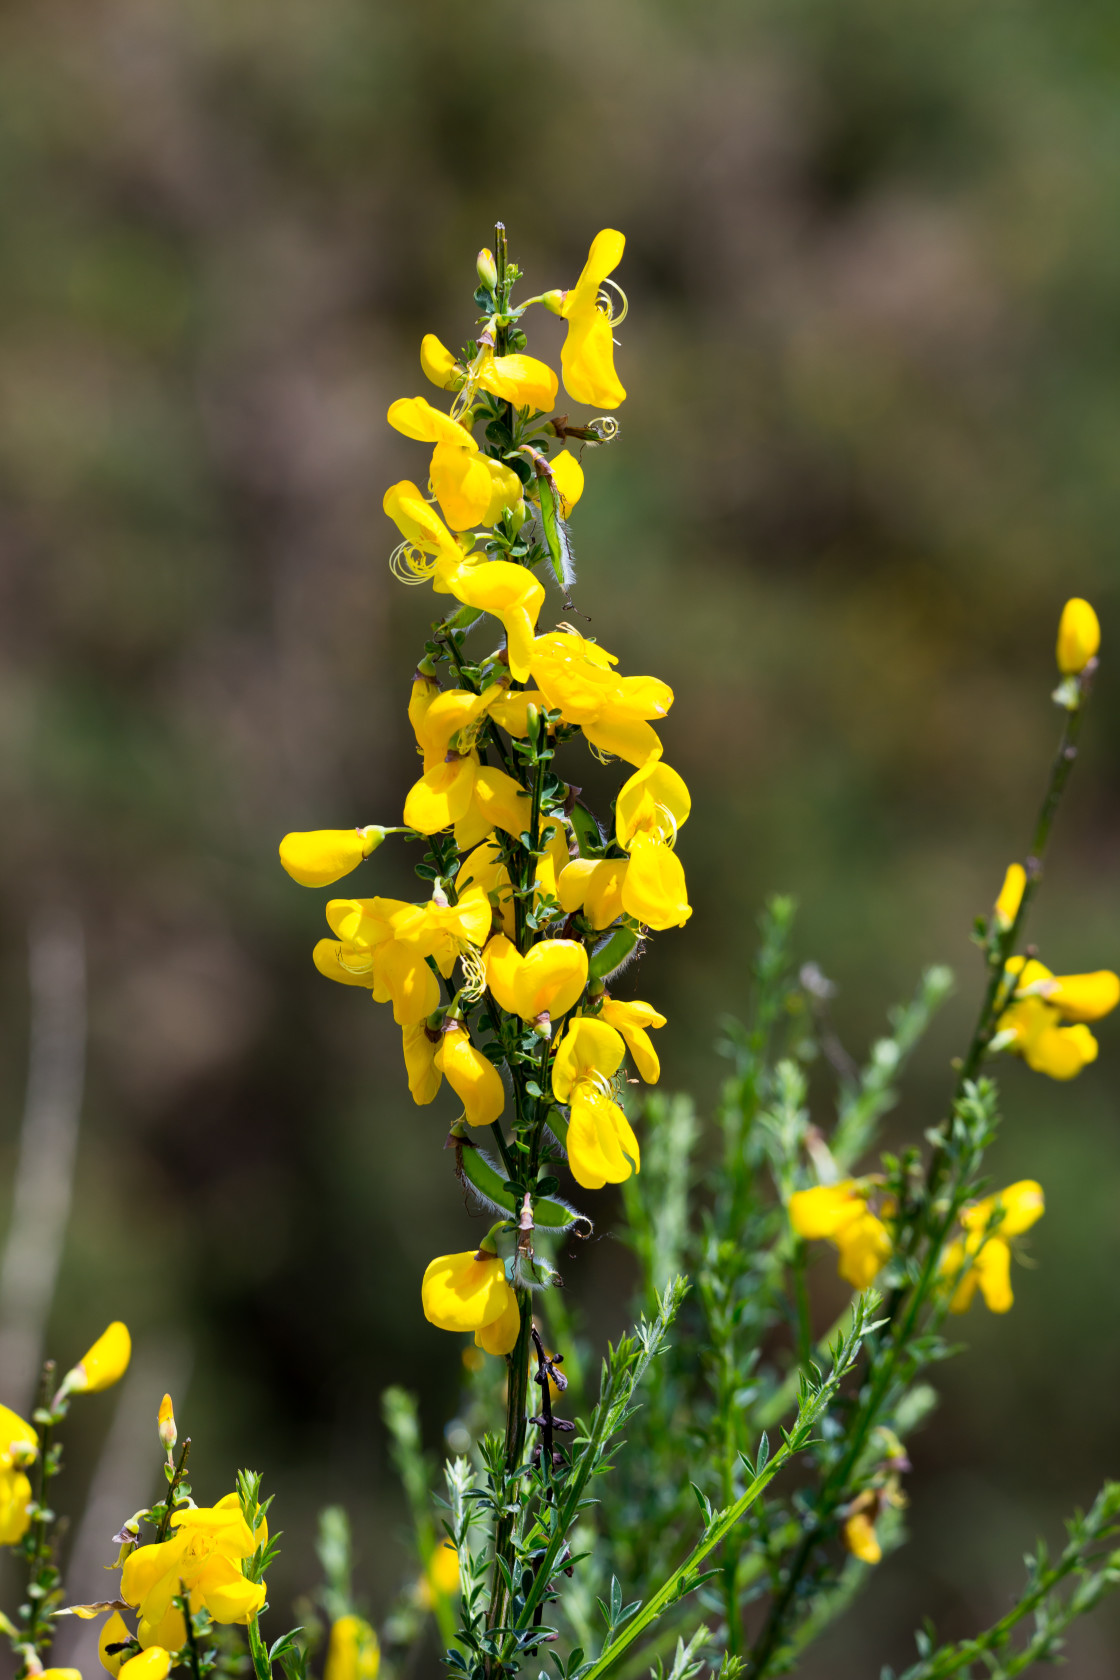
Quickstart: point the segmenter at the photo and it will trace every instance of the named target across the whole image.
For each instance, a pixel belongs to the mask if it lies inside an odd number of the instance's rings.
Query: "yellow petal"
[[[32,1463],[38,1454],[38,1439],[36,1430],[15,1412],[6,1406],[0,1405],[0,1470]]]
[[[861,1561],[870,1565],[878,1564],[882,1556],[882,1549],[878,1540],[874,1524],[866,1512],[859,1511],[849,1517],[844,1525],[844,1541],[849,1552]]]
[[[372,988],[374,981],[372,952],[357,950],[341,941],[324,938],[317,942],[312,954],[314,963],[318,971],[327,978],[348,985]]]
[[[421,834],[430,835],[450,826],[466,813],[474,793],[478,766],[477,756],[472,753],[463,758],[455,756],[426,771],[410,790],[404,805],[404,823]]]
[[[657,1082],[660,1075],[659,1059],[646,1029],[650,1027],[659,1028],[666,1024],[666,1018],[644,1002],[618,1000],[605,997],[600,1008],[600,1017],[622,1034],[640,1077],[647,1083]]]
[[[348,874],[380,845],[385,835],[385,830],[376,824],[362,828],[300,832],[286,834],[279,847],[280,860],[287,873],[301,885],[316,887],[331,884]]]
[[[474,1250],[435,1258],[426,1269],[422,1284],[422,1301],[425,1317],[438,1328],[454,1332],[475,1331],[498,1320],[507,1309],[509,1296],[513,1294],[506,1280],[504,1264],[497,1255],[484,1254],[480,1259]]]
[[[564,449],[549,462],[561,503],[561,516],[567,519],[583,493],[585,476],[581,465],[568,449]]]
[[[109,1653],[107,1646],[125,1642],[131,1637],[131,1633],[119,1611],[113,1611],[102,1626],[98,1642],[98,1652],[102,1667],[114,1677],[118,1676],[126,1656],[125,1652]]]
[[[640,1153],[637,1140],[622,1109],[589,1080],[582,1079],[574,1086],[567,1140],[569,1165],[575,1180],[585,1188],[597,1189],[608,1183],[621,1183],[640,1169]]]
[[[793,1194],[787,1207],[794,1232],[806,1240],[830,1239],[865,1212],[865,1199],[855,1190],[855,1181],[849,1178],[832,1185],[820,1185]]]
[[[455,1026],[445,1031],[435,1057],[435,1066],[443,1073],[463,1104],[467,1122],[474,1127],[492,1124],[502,1115],[505,1104],[505,1090],[500,1074],[486,1056],[472,1044],[463,1027]]]
[[[451,444],[439,443],[433,451],[430,466],[430,481],[448,525],[454,531],[465,531],[483,522],[491,503],[493,491],[493,481],[484,457]]]
[[[434,1059],[441,1035],[437,1031],[433,1037],[424,1021],[402,1029],[404,1057],[410,1093],[415,1103],[421,1106],[429,1104],[437,1094],[442,1082],[442,1075],[435,1066]]]
[[[480,1346],[493,1355],[506,1355],[514,1350],[520,1331],[520,1309],[515,1292],[511,1288],[504,1310],[500,1316],[477,1330],[475,1334],[476,1345]],[[456,1559],[456,1585],[459,1579]]]
[[[978,1283],[986,1305],[991,1312],[1006,1313],[1013,1304],[1013,1294],[1010,1282],[1011,1255],[1009,1245],[998,1235],[985,1243],[977,1255],[974,1266]]]
[[[503,356],[491,356],[485,361],[479,374],[478,383],[481,388],[519,408],[527,407],[543,412],[555,406],[558,389],[558,379],[553,370],[540,360],[520,353]]]
[[[506,632],[510,671],[515,680],[522,682],[528,680],[533,634],[544,595],[543,585],[525,568],[508,561],[489,561],[473,565],[461,565],[449,578],[450,592],[464,604],[489,613],[501,622]]]
[[[554,1096],[561,1102],[567,1102],[576,1083],[593,1076],[608,1080],[614,1076],[625,1057],[625,1044],[620,1034],[607,1023],[594,1018],[578,1017],[569,1024],[553,1063],[552,1086]]]
[[[132,1657],[121,1666],[119,1673],[124,1676],[124,1680],[165,1680],[171,1666],[171,1660],[168,1651],[158,1644],[154,1644],[147,1649]]]
[[[653,835],[636,834],[631,842],[629,864],[621,883],[621,902],[625,911],[654,930],[661,931],[676,926],[683,926],[692,913],[687,897],[687,890],[683,868],[673,851]]]
[[[531,801],[527,792],[511,777],[494,767],[481,766],[476,773],[473,796],[475,805],[489,828],[497,827],[516,837],[527,829],[531,812]]]
[[[1098,971],[1093,973],[1055,977],[1041,989],[1046,1001],[1058,1009],[1065,1020],[1073,1022],[1089,1022],[1099,1020],[1111,1012],[1120,1002],[1120,977],[1110,971]]]
[[[662,761],[655,761],[636,771],[620,789],[616,803],[616,832],[620,844],[627,849],[634,835],[640,832],[654,833],[664,840],[672,840],[687,820],[691,807],[689,791],[679,774]]]
[[[380,1651],[376,1634],[368,1622],[355,1615],[343,1615],[332,1623],[324,1672],[324,1680],[376,1680],[380,1662]]]
[[[97,1392],[115,1384],[128,1368],[131,1355],[131,1338],[126,1325],[120,1321],[113,1321],[63,1381],[68,1392]]]
[[[445,390],[457,390],[464,382],[465,374],[454,356],[434,334],[428,333],[422,339],[420,359],[422,369],[427,378],[438,387]]]

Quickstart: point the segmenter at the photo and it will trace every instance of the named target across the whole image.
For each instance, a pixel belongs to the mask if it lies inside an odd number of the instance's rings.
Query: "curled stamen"
[[[618,421],[612,416],[596,416],[588,422],[587,430],[598,431],[601,443],[609,443],[617,437],[619,430]]]
[[[435,558],[426,555],[412,543],[406,540],[393,551],[389,559],[390,570],[399,581],[409,585],[417,585],[429,581],[435,570]]]
[[[600,748],[589,740],[587,744],[592,755],[602,764],[606,766],[614,762],[614,756]]]
[[[664,843],[671,849],[675,847],[679,832],[677,823],[670,809],[658,801],[656,808],[659,814],[663,817],[670,827],[671,835]]]
[[[464,972],[465,982],[460,991],[460,996],[472,1002],[480,1001],[485,992],[487,984],[486,970],[480,952],[472,945],[465,945],[460,948],[459,957]]]
[[[613,301],[608,293],[600,290],[597,301],[600,307],[606,315],[609,323],[613,327],[621,324],[628,314],[628,300],[624,291],[613,279],[606,277],[602,283],[603,287],[611,287],[621,300],[621,312],[615,315]]]

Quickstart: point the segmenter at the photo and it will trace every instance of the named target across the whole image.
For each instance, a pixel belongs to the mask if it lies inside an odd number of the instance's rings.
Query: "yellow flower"
[[[460,545],[410,481],[401,481],[386,492],[383,503],[386,514],[397,524],[405,539],[404,567],[414,580],[430,579],[436,593],[450,593],[463,604],[491,614],[501,622],[506,633],[508,665],[515,680],[523,682],[529,675],[529,655],[538,614],[544,599],[544,586],[524,567],[508,561],[489,561],[483,553],[473,554]]]
[[[64,1377],[61,1393],[97,1392],[115,1384],[128,1368],[131,1355],[131,1341],[129,1331],[122,1321],[113,1321],[73,1369]]]
[[[503,1354],[510,1352],[517,1341],[520,1319],[516,1293],[507,1282],[504,1261],[484,1245],[480,1250],[438,1257],[426,1269],[422,1285],[422,1301],[425,1317],[436,1327],[450,1331],[475,1332],[477,1342],[491,1352]]]
[[[557,376],[547,365],[537,359],[520,353],[497,357],[489,347],[484,346],[474,365],[471,381],[473,389],[485,391],[520,408],[527,407],[542,412],[554,406],[558,389]],[[421,366],[426,376],[442,390],[460,390],[468,381],[468,371],[433,333],[424,335],[421,347]]]
[[[561,1043],[553,1064],[552,1091],[558,1102],[571,1104],[567,1143],[568,1160],[574,1178],[585,1188],[598,1189],[606,1183],[622,1182],[641,1168],[638,1142],[622,1108],[613,1100],[612,1080],[625,1057],[625,1043],[619,1032],[604,1022],[589,1018],[573,1019]]]
[[[654,761],[637,770],[620,789],[616,802],[616,833],[619,844],[628,850],[636,835],[646,834],[667,842],[675,840],[678,831],[690,814],[691,804],[689,792],[681,777],[666,764]]]
[[[493,526],[506,510],[516,505],[522,498],[522,482],[512,470],[482,452],[467,428],[431,406],[423,397],[397,399],[389,408],[387,418],[392,427],[410,438],[435,445],[430,464],[430,483],[452,531],[464,531],[478,525]]]
[[[1026,884],[1026,871],[1018,862],[1008,866],[1002,886],[994,907],[996,921],[1000,928],[1005,931],[1013,925],[1018,914]]]
[[[639,767],[661,756],[661,743],[649,720],[666,717],[674,699],[672,688],[655,678],[645,676],[619,677],[612,669],[618,658],[570,629],[535,637],[530,656],[532,676],[550,709],[559,710],[564,721],[578,726],[594,749],[617,756]]]
[[[139,1547],[125,1559],[121,1581],[121,1599],[138,1610],[137,1638],[144,1649],[157,1645],[177,1651],[187,1639],[183,1615],[173,1601],[184,1586],[192,1613],[204,1608],[221,1624],[246,1624],[258,1613],[267,1596],[264,1584],[249,1582],[239,1565],[267,1541],[267,1525],[262,1517],[254,1535],[245,1524],[237,1494],[232,1492],[211,1508],[189,1508],[173,1513],[170,1522],[176,1533],[166,1541]]]
[[[1003,1191],[983,1199],[963,1211],[959,1219],[966,1236],[948,1245],[940,1265],[941,1274],[956,1281],[949,1309],[956,1314],[968,1311],[978,1287],[990,1312],[1006,1313],[1014,1303],[1010,1280],[1011,1250],[1009,1239],[1025,1232],[1043,1215],[1045,1206],[1042,1188],[1035,1180],[1023,1180],[1006,1187]]]
[[[402,1026],[415,1026],[436,1010],[440,1000],[439,984],[426,959],[432,957],[443,977],[449,977],[455,962],[470,946],[483,946],[493,924],[490,904],[479,889],[471,889],[453,907],[436,897],[423,906],[387,898],[331,900],[326,907],[327,920],[338,939],[320,941],[313,952],[316,967],[330,979],[371,987],[375,1001],[393,1003],[395,1021]]]
[[[153,1645],[123,1663],[118,1672],[126,1680],[165,1680],[171,1666],[171,1659],[168,1651],[159,1645]]]
[[[459,1592],[460,1574],[457,1550],[448,1539],[432,1551],[422,1584],[422,1596],[429,1605],[441,1598],[451,1598]]]
[[[61,1667],[51,1667],[45,1669],[37,1676],[37,1680],[82,1680],[81,1672],[77,1668]]]
[[[387,831],[378,825],[368,825],[363,828],[301,832],[290,833],[283,838],[279,850],[280,860],[287,873],[301,885],[317,887],[331,884],[351,872],[381,844]]]
[[[431,834],[454,825],[459,848],[470,847],[498,826],[516,837],[528,826],[530,798],[513,778],[497,768],[481,765],[475,744],[490,717],[514,736],[527,734],[527,706],[540,698],[533,690],[511,695],[506,685],[493,683],[480,696],[459,688],[443,691],[425,678],[415,682],[408,712],[424,762],[424,773],[406,796],[404,822],[421,834]]]
[[[568,333],[560,356],[565,389],[574,400],[601,409],[614,409],[625,400],[626,393],[614,370],[611,308],[601,301],[601,285],[622,259],[625,243],[623,234],[607,228],[598,233],[592,243],[587,262],[574,288],[561,294],[549,294],[544,301],[568,322]]]
[[[1059,1080],[1070,1080],[1098,1056],[1098,1044],[1085,1023],[1103,1018],[1120,1003],[1120,978],[1110,971],[1068,976],[1055,976],[1039,961],[1016,956],[1007,963],[1005,973],[1016,981],[1011,1002],[999,1017],[994,1044],[1021,1056],[1032,1069]]]
[[[498,934],[489,941],[484,952],[488,987],[501,1009],[531,1023],[545,1016],[554,1021],[568,1013],[579,999],[587,983],[588,971],[587,951],[580,942],[563,939],[550,939],[537,942],[524,957],[504,934]]]
[[[823,1185],[794,1193],[790,1199],[788,1209],[793,1230],[805,1240],[829,1240],[839,1251],[838,1274],[858,1290],[868,1288],[891,1254],[892,1244],[889,1229],[867,1206],[868,1187],[849,1177],[832,1185]]]
[[[877,1535],[874,1521],[867,1509],[860,1509],[852,1512],[845,1522],[843,1531],[844,1541],[849,1552],[863,1562],[873,1566],[881,1561],[882,1551]]]
[[[617,1000],[604,996],[598,1017],[622,1035],[640,1077],[647,1083],[656,1083],[660,1075],[659,1059],[646,1029],[663,1027],[667,1019],[646,1002]]]
[[[1059,670],[1065,675],[1079,674],[1098,652],[1101,638],[1099,621],[1093,607],[1083,598],[1071,598],[1064,606],[1059,625],[1056,653]]]
[[[470,1126],[492,1125],[500,1116],[505,1107],[505,1090],[501,1077],[493,1063],[471,1043],[468,1034],[461,1025],[453,1023],[444,1027],[441,1042],[433,1058],[433,1067],[444,1075],[464,1105],[465,1117]]]
[[[126,1643],[132,1636],[119,1611],[114,1611],[103,1624],[98,1642],[98,1652],[102,1666],[114,1677],[118,1676],[127,1656],[127,1651],[110,1652],[107,1647]]]
[[[684,925],[690,915],[684,872],[672,849],[677,833],[690,813],[690,795],[681,777],[661,761],[651,761],[634,773],[621,789],[616,800],[616,836],[619,844],[630,853],[630,862],[621,884],[622,909],[655,930]]]
[[[380,1664],[380,1649],[376,1634],[368,1622],[352,1613],[338,1618],[332,1623],[324,1669],[324,1680],[376,1680]]]

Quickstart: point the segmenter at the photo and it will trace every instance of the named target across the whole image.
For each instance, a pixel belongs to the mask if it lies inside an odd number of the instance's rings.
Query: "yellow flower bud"
[[[170,1394],[165,1394],[159,1406],[157,1422],[158,1439],[170,1455],[177,1443],[177,1428]]]
[[[380,1648],[375,1632],[363,1618],[350,1614],[338,1618],[332,1623],[324,1672],[324,1680],[376,1680],[380,1663]]]
[[[1079,674],[1097,654],[1100,644],[1100,627],[1098,618],[1092,606],[1085,599],[1075,597],[1066,602],[1059,624],[1056,653],[1059,670],[1065,675]]]
[[[541,295],[540,302],[555,315],[562,315],[565,296],[565,292],[560,289],[552,289]]]
[[[73,1369],[64,1377],[61,1392],[65,1394],[100,1391],[116,1383],[128,1368],[131,1355],[131,1337],[123,1321],[113,1321]]]
[[[1018,914],[1026,882],[1026,871],[1018,862],[1008,866],[1002,886],[994,907],[997,924],[1005,931],[1012,926]]]
[[[312,887],[329,885],[350,873],[384,841],[386,830],[378,825],[368,825],[363,828],[298,832],[287,834],[279,847],[280,862],[289,875],[301,885]]]
[[[498,279],[496,265],[492,252],[488,248],[484,248],[479,251],[476,261],[476,269],[480,283],[491,291],[496,290]]]

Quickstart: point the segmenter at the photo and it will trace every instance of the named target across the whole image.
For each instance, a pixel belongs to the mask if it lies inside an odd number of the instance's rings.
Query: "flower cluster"
[[[426,903],[383,897],[330,899],[325,910],[330,933],[313,951],[318,971],[390,1005],[401,1033],[409,1090],[420,1106],[433,1102],[445,1078],[462,1106],[461,1126],[492,1127],[500,1169],[469,1146],[456,1150],[461,1168],[501,1220],[477,1249],[436,1258],[426,1272],[421,1295],[428,1320],[447,1330],[474,1332],[478,1345],[496,1354],[510,1353],[526,1321],[517,1285],[548,1276],[535,1265],[531,1237],[547,1200],[553,1229],[577,1217],[551,1198],[562,1150],[575,1181],[588,1190],[623,1181],[640,1168],[640,1145],[619,1097],[627,1054],[642,1081],[656,1081],[660,1066],[648,1033],[666,1022],[653,1004],[612,996],[611,979],[650,932],[682,926],[692,913],[675,841],[691,809],[684,780],[665,763],[657,729],[674,701],[670,687],[653,676],[620,674],[616,656],[565,622],[542,628],[547,579],[568,592],[575,582],[568,519],[585,489],[580,453],[612,440],[618,427],[607,413],[578,424],[552,413],[560,383],[551,367],[526,354],[522,316],[539,303],[567,321],[560,371],[569,398],[606,411],[626,398],[614,368],[613,326],[621,319],[606,288],[623,254],[624,237],[610,229],[597,235],[576,285],[513,304],[510,293],[518,276],[499,229],[497,252],[478,255],[480,330],[458,355],[428,333],[419,357],[428,380],[452,397],[446,412],[421,396],[400,398],[387,411],[390,426],[429,449],[426,492],[407,479],[388,489],[383,506],[403,539],[390,558],[395,576],[451,598],[451,614],[436,623],[415,674],[407,712],[422,765],[395,830],[376,825],[287,835],[280,849],[282,864],[301,885],[330,885],[358,866],[391,832],[426,840],[430,848],[416,872],[431,885]],[[596,758],[628,765],[609,827],[601,826],[555,757],[580,736]],[[497,1235],[516,1226],[516,1254],[507,1262],[498,1254]]]
[[[1007,1050],[1021,1057],[1031,1069],[1059,1080],[1070,1080],[1098,1056],[1098,1045],[1087,1024],[1104,1018],[1120,1004],[1120,977],[1108,970],[1057,977],[1034,956],[1010,955],[1039,869],[1037,857],[1025,864],[1014,862],[1007,869],[989,920],[977,923],[977,937],[987,952],[991,973],[991,1028],[977,1044],[978,1055]],[[1045,1209],[1040,1185],[1026,1179],[961,1213],[961,1235],[949,1243],[942,1256],[939,1274],[949,1282],[951,1311],[966,1311],[978,1288],[989,1310],[1006,1313],[1012,1304],[1009,1238],[1023,1234]],[[871,1205],[883,1181],[875,1176],[819,1184],[793,1193],[787,1204],[792,1231],[803,1240],[828,1240],[839,1250],[839,1275],[858,1289],[870,1287],[893,1254],[892,1217],[896,1211],[895,1198],[881,1194],[877,1212]],[[1066,602],[1060,621],[1055,655],[1062,680],[1053,699],[1072,714],[1079,710],[1095,667],[1101,631],[1093,606],[1078,597]]]

